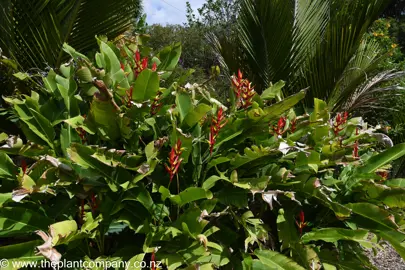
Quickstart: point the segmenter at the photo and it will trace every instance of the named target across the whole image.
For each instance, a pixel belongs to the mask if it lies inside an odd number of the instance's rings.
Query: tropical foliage
[[[0,207],[0,254],[10,260],[78,260],[97,261],[104,260],[161,261],[170,269],[297,269],[373,269],[362,248],[379,248],[377,239],[384,238],[404,257],[404,179],[387,179],[390,162],[405,155],[405,144],[393,145],[390,140],[360,118],[351,118],[348,113],[331,114],[326,103],[315,98],[313,113],[296,113],[293,107],[305,98],[305,90],[283,98],[283,83],[279,82],[257,94],[249,80],[240,72],[232,77],[232,101],[226,105],[213,98],[203,86],[186,84],[187,78],[183,76],[166,88],[160,87],[174,69],[180,59],[181,47],[179,43],[165,48],[154,57],[150,57],[147,46],[125,39],[115,42],[98,39],[100,51],[96,53],[94,61],[65,44],[64,49],[73,59],[44,75],[42,87],[28,95],[17,95],[4,98],[10,106],[8,116],[24,131],[21,137],[2,133],[0,137]],[[36,246],[40,254],[33,255]]]
[[[63,43],[67,42],[76,48],[86,52],[97,47],[94,37],[98,35],[105,35],[110,38],[114,38],[129,28],[134,20],[141,13],[141,0],[102,1],[92,0],[76,0],[72,1],[48,0],[32,1],[10,0],[0,1],[0,48],[19,65],[19,68],[25,70],[38,68],[42,70],[47,67],[56,68],[65,60],[65,55],[62,50]]]
[[[253,83],[259,88],[264,89],[270,86],[272,82],[283,80],[288,82],[288,87],[284,90],[289,94],[295,93],[300,89],[309,87],[306,103],[312,107],[314,97],[326,100],[329,108],[334,111],[349,110],[377,107],[382,104],[368,103],[369,99],[376,95],[387,92],[387,89],[374,84],[379,63],[384,60],[383,49],[377,41],[367,38],[366,34],[369,27],[386,6],[388,2],[383,0],[345,1],[322,1],[290,1],[242,0],[238,21],[238,31],[235,37],[221,36],[211,37],[213,45],[222,58],[222,65],[229,69],[231,74],[241,68],[251,75]],[[366,86],[367,94],[363,95]],[[394,75],[392,70],[388,76]],[[390,90],[397,89],[394,85]]]

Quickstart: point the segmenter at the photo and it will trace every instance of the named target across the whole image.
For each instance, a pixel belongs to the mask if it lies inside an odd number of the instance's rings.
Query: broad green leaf
[[[141,265],[142,265],[141,263],[144,259],[145,253],[141,253],[131,258],[127,263],[128,267],[124,270],[131,270],[142,269]]]
[[[248,112],[249,118],[250,118],[256,121],[267,122],[278,118],[285,112],[293,107],[300,101],[305,97],[306,91],[302,90],[296,94],[293,95],[288,97],[281,101],[269,107],[265,108],[262,112],[258,112],[254,110],[252,110]]]
[[[13,162],[8,155],[2,152],[0,152],[0,178],[12,180],[16,179],[16,174],[18,171],[17,167],[15,166]]]
[[[275,99],[277,97],[281,97],[282,92],[281,91],[284,86],[285,86],[285,82],[284,81],[280,81],[273,85],[272,85],[261,94],[261,98],[265,100],[271,99]]]
[[[393,146],[393,147],[388,149],[383,152],[372,157],[365,162],[366,164],[358,169],[357,172],[361,174],[370,173],[371,173],[392,161],[397,159],[405,155],[405,143],[404,143]]]
[[[152,212],[154,204],[154,203],[149,193],[143,185],[139,185],[139,186],[130,189],[126,191],[124,197],[123,201],[130,200],[134,200],[139,202],[150,212]]]
[[[213,197],[212,193],[208,190],[203,189],[203,188],[194,187],[190,187],[185,190],[181,192],[177,195],[171,196],[170,198],[172,201],[180,206],[183,206],[188,203],[202,199],[212,199]]]
[[[120,131],[117,118],[119,117],[114,107],[111,102],[107,102],[101,101],[96,98],[94,98],[91,104],[89,119],[90,122],[95,125],[99,132],[101,136],[107,139],[114,140],[118,139],[120,135]]]
[[[206,104],[200,104],[193,109],[194,110],[189,111],[187,115],[185,116],[184,121],[187,125],[191,127],[198,123],[211,109],[212,108],[208,105]]]
[[[52,240],[52,245],[54,246],[59,245],[66,242],[63,240],[67,238],[77,232],[78,227],[77,226],[76,221],[72,220],[66,220],[50,225],[50,231],[52,235],[53,239]]]
[[[372,243],[369,241],[367,239],[369,233],[368,230],[354,230],[339,228],[325,228],[321,229],[314,230],[303,235],[301,239],[305,244],[311,241],[323,241],[331,243],[336,243],[340,240],[344,240],[355,241],[367,248],[372,248]]]
[[[395,179],[390,179],[386,181],[385,182],[384,184],[389,187],[392,187],[405,188],[405,178],[397,178]]]
[[[260,250],[256,249],[254,253],[258,257],[260,261],[270,269],[275,268],[273,269],[284,270],[282,269],[289,270],[304,270],[304,268],[299,265],[294,261],[288,257],[285,256],[277,252],[272,251],[268,250]]]
[[[176,44],[169,46],[165,47],[162,51],[159,52],[159,59],[161,62],[158,67],[159,72],[160,71],[173,71],[177,64],[180,58],[182,47],[181,48],[181,43],[176,43]]]
[[[362,227],[368,226],[366,228],[385,231],[388,230],[394,230],[398,229],[398,225],[394,222],[392,217],[388,211],[382,209],[376,205],[369,203],[352,203],[344,205],[348,208],[354,213],[360,216],[365,221],[360,221]]]
[[[17,207],[6,207],[4,208],[0,208],[0,237],[8,237],[18,235],[22,235],[33,232],[39,230],[47,231],[49,226],[53,221],[44,216],[40,214],[29,209]]]
[[[55,137],[55,132],[51,124],[48,119],[43,116],[37,111],[32,108],[33,106],[26,104],[30,100],[26,99],[24,103],[20,105],[16,104],[15,103],[14,108],[17,113],[22,121],[26,123],[31,131],[40,138],[44,141],[52,148],[54,148],[53,141]]]
[[[0,209],[3,205],[4,204],[9,201],[11,201],[12,197],[12,193],[11,192],[9,193],[0,193]]]
[[[149,69],[144,69],[139,75],[135,82],[132,97],[134,101],[141,102],[150,100],[156,97],[156,95],[159,90],[159,82],[158,73],[154,72]]]
[[[193,110],[193,106],[192,101],[189,94],[188,94],[184,92],[178,92],[176,96],[176,104],[180,114],[180,118],[182,122],[189,113]]]

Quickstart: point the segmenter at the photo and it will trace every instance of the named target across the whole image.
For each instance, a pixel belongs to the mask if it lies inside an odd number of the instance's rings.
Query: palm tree
[[[241,0],[241,5],[238,21],[238,33],[235,41],[227,37],[210,37],[216,51],[220,56],[220,61],[231,74],[236,72],[239,67],[245,71],[252,80],[259,92],[270,86],[272,82],[282,80],[287,81],[287,94],[291,94],[303,88],[310,87],[307,96],[307,103],[311,103],[315,97],[327,100],[331,110],[338,110],[347,109],[348,104],[364,103],[365,93],[355,95],[368,79],[377,73],[378,64],[386,57],[381,55],[381,47],[376,43],[363,37],[371,24],[390,2],[386,0]],[[394,90],[399,88],[374,87],[374,95],[379,88],[383,91]],[[395,77],[385,73],[385,78],[396,77],[400,74],[395,73]]]
[[[141,0],[38,0],[34,1],[14,0],[1,0],[0,5],[0,46],[7,55],[16,61],[21,69],[37,68],[42,69],[47,66],[58,67],[65,56],[62,49],[63,43],[67,43],[79,51],[88,51],[97,45],[95,35],[104,35],[110,38],[117,36],[129,28],[134,20],[141,12]]]

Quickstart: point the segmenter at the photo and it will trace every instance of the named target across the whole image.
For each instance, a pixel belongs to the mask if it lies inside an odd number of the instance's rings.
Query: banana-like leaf
[[[372,248],[372,243],[367,240],[368,234],[368,230],[354,230],[339,228],[326,228],[322,229],[314,230],[303,235],[301,239],[305,244],[311,241],[323,241],[331,243],[336,243],[340,240],[356,241],[362,245],[367,248]]]
[[[260,250],[256,249],[254,253],[258,257],[260,261],[270,269],[291,270],[303,270],[306,268],[304,268],[288,257],[280,253],[268,250]]]
[[[18,207],[6,207],[0,209],[0,237],[6,237],[18,235],[22,235],[35,232],[37,230],[42,230],[47,231],[49,225],[52,224],[52,220],[40,214],[29,209]]]
[[[367,160],[365,165],[359,168],[358,168],[357,172],[361,174],[371,173],[373,172],[392,161],[397,159],[405,155],[405,143],[400,144],[393,146],[395,147],[390,148],[379,154],[374,156]]]

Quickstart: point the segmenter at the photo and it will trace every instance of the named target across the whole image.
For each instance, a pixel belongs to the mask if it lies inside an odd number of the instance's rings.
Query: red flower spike
[[[170,177],[170,182],[172,181],[174,176],[178,173],[179,168],[183,160],[184,159],[180,158],[181,154],[182,154],[183,150],[181,147],[182,143],[180,139],[178,139],[178,140],[174,147],[172,147],[168,160],[169,160],[169,165],[165,164],[166,171],[169,173]]]
[[[97,201],[94,193],[91,194],[92,208],[94,210],[96,210],[98,207]]]
[[[151,115],[156,115],[160,110],[163,104],[163,103],[159,102],[161,101],[161,98],[162,92],[160,91],[159,90],[151,105]]]
[[[141,60],[141,56],[139,50],[137,50],[135,54],[135,61],[138,62]]]
[[[359,152],[358,154],[359,148],[359,144],[357,140],[354,145],[353,152],[353,156],[354,158],[358,158],[359,156]],[[356,129],[356,135],[360,134],[359,133],[359,131],[357,127]]]
[[[21,162],[21,166],[23,173],[23,175],[25,175],[27,171],[27,165],[25,159],[22,159]]]
[[[277,126],[273,126],[273,130],[274,134],[278,135],[279,136],[283,135],[287,130],[285,130],[286,122],[286,117],[280,117],[277,123]]]
[[[148,64],[148,58],[146,57],[141,60],[141,56],[139,51],[137,51],[135,55],[135,65],[134,72],[136,77],[145,69],[147,68]]]
[[[344,112],[344,114],[338,113],[332,126],[335,136],[337,136],[341,130],[342,131],[344,128],[341,126],[343,125],[347,122],[348,116],[348,112]]]
[[[151,258],[151,262],[152,266],[151,267],[152,270],[156,270],[155,256],[155,252],[152,252]]]
[[[157,69],[157,65],[155,61],[152,66],[152,70],[154,73]]]
[[[125,65],[122,63],[120,63],[121,69],[124,70],[125,70]]]
[[[211,123],[209,139],[210,151],[211,156],[212,154],[216,139],[221,129],[226,125],[227,121],[224,116],[223,109],[224,108],[220,107],[217,112],[217,114],[216,116],[212,118],[212,123]]]
[[[293,133],[297,130],[296,129],[297,120],[295,119],[291,121],[291,125],[290,129],[291,133]]]
[[[238,74],[238,76],[232,76],[232,83],[234,87],[234,91],[237,99],[238,101],[238,106],[242,107],[243,108],[248,108],[251,104],[252,106],[252,100],[254,96],[256,93],[253,86],[251,84],[248,79],[243,79],[243,74],[239,69]]]
[[[301,209],[299,216],[299,221],[296,221],[296,223],[298,227],[300,234],[301,236],[303,231],[303,230],[306,226],[307,228],[308,223],[306,222],[305,221],[305,216],[303,211]]]
[[[143,58],[142,63],[142,70],[146,69],[148,65],[148,58],[144,57],[146,58]]]

